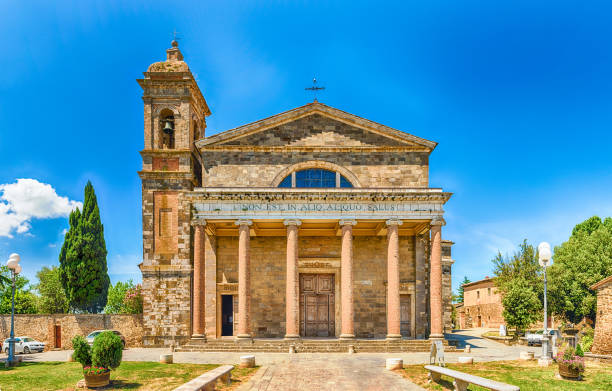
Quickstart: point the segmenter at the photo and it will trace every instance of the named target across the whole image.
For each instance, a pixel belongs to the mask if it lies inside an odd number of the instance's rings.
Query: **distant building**
[[[464,291],[464,298],[463,305],[456,307],[457,315],[457,321],[459,329],[484,327],[485,328],[495,328],[505,323],[503,316],[502,317],[503,307],[500,295],[495,285],[495,279],[487,277],[485,279],[463,285]]]
[[[594,340],[591,352],[597,354],[612,354],[612,275],[591,286],[590,289],[597,291],[597,303]]]

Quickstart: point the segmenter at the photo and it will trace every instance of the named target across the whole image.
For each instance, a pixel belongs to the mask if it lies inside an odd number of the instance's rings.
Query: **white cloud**
[[[31,219],[45,219],[63,217],[67,217],[71,211],[77,207],[82,208],[82,203],[77,201],[70,200],[66,197],[59,196],[51,185],[40,182],[34,179],[18,179],[15,183],[5,184],[0,184],[0,236],[9,237],[13,237],[14,232],[21,234],[26,233],[31,229]]]

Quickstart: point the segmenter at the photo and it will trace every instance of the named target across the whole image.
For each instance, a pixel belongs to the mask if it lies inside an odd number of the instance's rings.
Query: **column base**
[[[235,337],[236,342],[240,342],[251,343],[253,342],[252,336],[249,334],[239,334]]]
[[[386,339],[388,341],[396,341],[401,340],[402,337],[401,334],[387,334]]]
[[[198,340],[202,340],[206,341],[206,335],[202,334],[193,334],[191,337],[191,339]]]
[[[444,335],[442,334],[430,334],[429,338],[427,339],[432,340],[442,340],[444,339]]]
[[[296,334],[288,334],[284,336],[285,341],[286,340],[292,340],[292,341],[301,339],[301,336]]]
[[[353,340],[355,339],[355,335],[353,334],[341,334],[339,337],[340,340]]]

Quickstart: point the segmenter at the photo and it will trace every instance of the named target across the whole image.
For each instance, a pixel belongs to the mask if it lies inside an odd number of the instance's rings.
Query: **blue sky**
[[[455,193],[449,202],[443,236],[455,241],[454,289],[465,274],[473,281],[491,274],[491,259],[497,251],[512,252],[524,237],[535,243],[546,240],[557,246],[566,239],[575,224],[592,215],[612,216],[612,24],[608,23],[612,7],[606,2],[533,1],[323,2],[298,1],[148,2],[108,1],[43,2],[3,1],[0,5],[1,54],[0,67],[0,259],[6,259],[11,252],[20,252],[25,275],[32,279],[41,266],[56,264],[67,223],[66,211],[83,199],[83,187],[89,178],[96,188],[105,229],[111,280],[140,279],[137,267],[142,255],[140,181],[136,173],[142,166],[138,152],[143,146],[141,89],[135,81],[150,63],[164,59],[174,28],[181,34],[180,47],[214,114],[208,118],[208,135],[305,104],[312,98],[303,91],[315,74],[326,90],[319,98],[324,103],[439,143],[430,160],[430,184]]]

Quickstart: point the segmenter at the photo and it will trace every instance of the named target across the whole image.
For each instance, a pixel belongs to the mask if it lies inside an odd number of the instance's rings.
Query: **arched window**
[[[160,113],[159,120],[159,130],[160,140],[159,147],[163,149],[175,149],[175,119],[171,110],[165,109]]]
[[[353,186],[344,176],[337,172],[323,169],[306,169],[298,171],[294,171],[286,177],[279,183],[278,187],[289,188],[293,187],[298,188],[332,188],[336,187],[345,188],[352,188]]]

